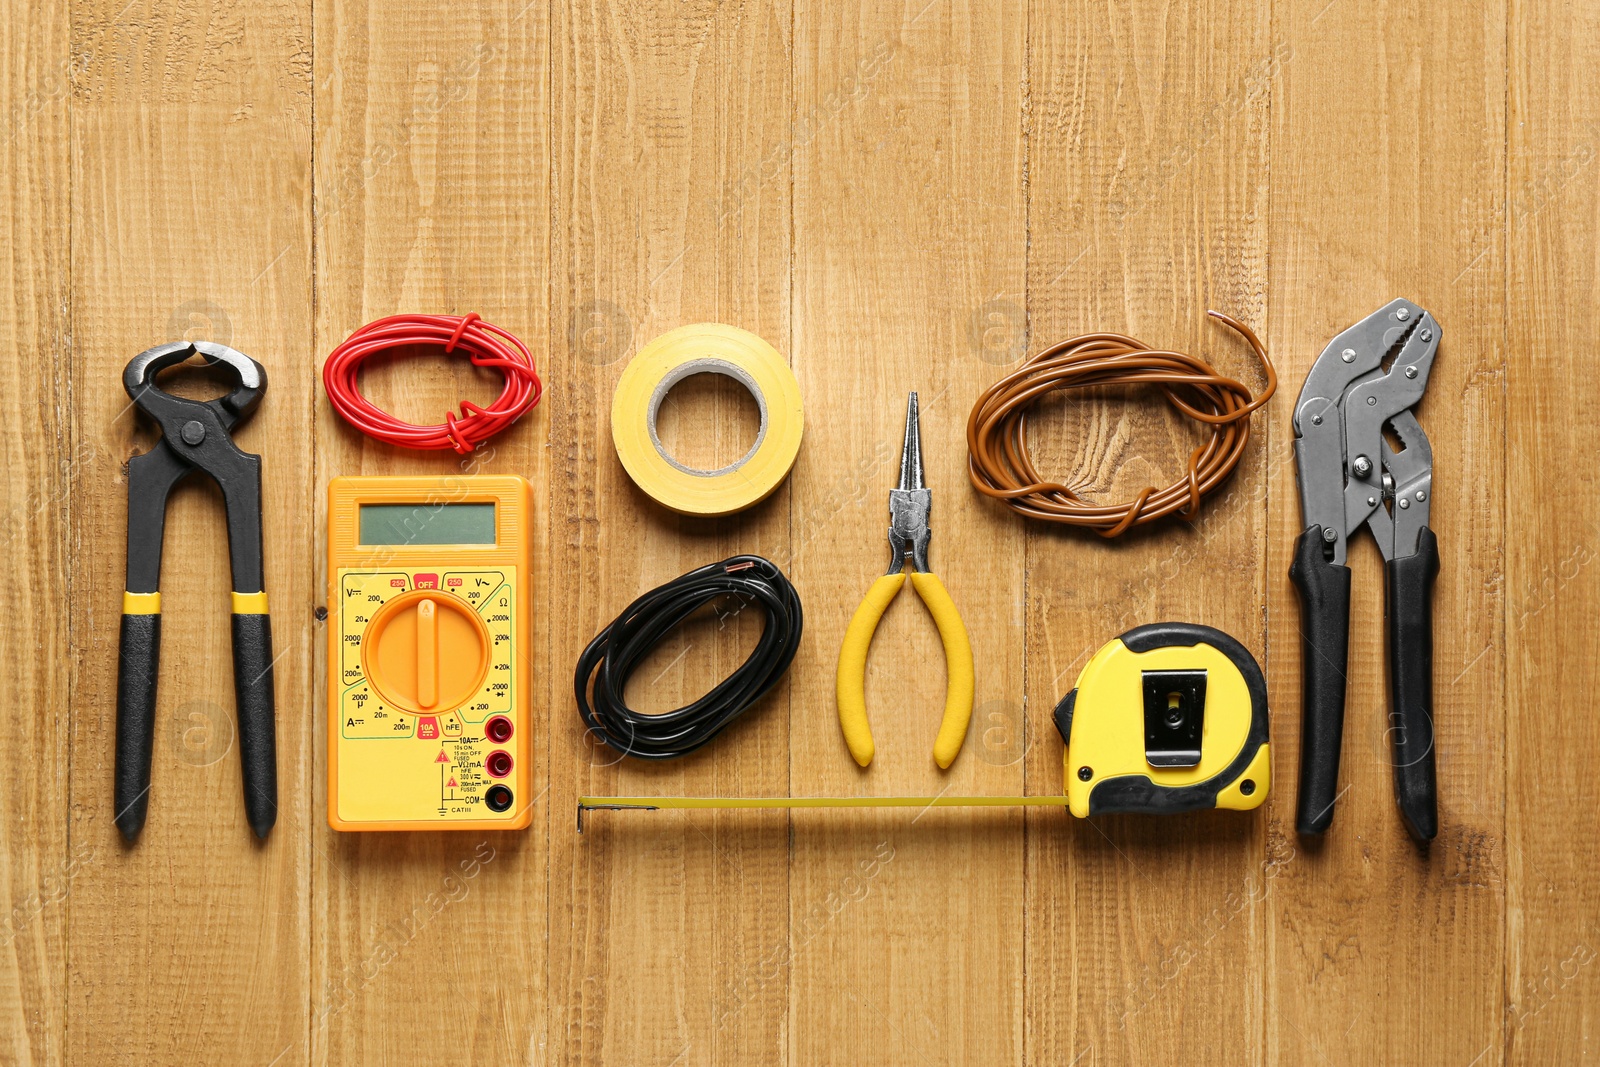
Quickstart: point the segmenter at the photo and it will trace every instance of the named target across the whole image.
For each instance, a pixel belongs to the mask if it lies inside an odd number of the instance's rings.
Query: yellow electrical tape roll
[[[802,439],[803,418],[798,381],[780,353],[757,335],[735,327],[711,322],[680,327],[652,340],[632,360],[622,374],[612,404],[612,435],[620,461],[637,485],[663,506],[684,514],[715,516],[732,514],[756,504],[771,494],[790,472]],[[711,472],[689,467],[667,455],[655,428],[660,405],[670,388],[689,376],[702,373],[720,373],[745,385],[758,405],[761,419],[756,441],[744,458]]]

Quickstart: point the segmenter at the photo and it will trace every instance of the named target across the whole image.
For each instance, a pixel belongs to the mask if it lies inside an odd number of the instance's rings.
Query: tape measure
[[[530,485],[518,476],[364,477],[334,478],[329,486],[328,535],[329,823],[335,830],[519,829],[531,823],[529,613]]]
[[[1131,629],[1101,648],[1082,670],[1073,689],[1055,706],[1054,719],[1064,742],[1064,796],[1050,796],[667,797],[579,796],[579,815],[592,810],[1065,807],[1078,817],[1126,812],[1169,813],[1212,808],[1251,810],[1265,802],[1271,779],[1266,688],[1260,668],[1247,649],[1234,638],[1209,626],[1181,623],[1159,623]]]
[[[686,515],[718,516],[736,513],[765,499],[780,485],[794,463],[802,438],[803,418],[798,381],[780,353],[763,339],[747,331],[715,322],[678,327],[648,343],[625,368],[613,398],[612,433],[619,460],[637,485],[660,504]],[[743,384],[755,400],[761,417],[756,440],[746,455],[717,471],[688,467],[668,454],[656,432],[660,405],[673,386],[694,374],[719,373]]]
[[[1066,746],[1064,754],[1065,789],[1070,810],[1079,817],[1120,812],[1174,812],[1209,808],[1254,809],[1265,801],[1270,785],[1267,691],[1259,665],[1241,643],[1219,630],[1188,623],[1159,623],[1132,629],[1102,647],[1085,666],[1072,690],[1058,703],[1053,716]]]

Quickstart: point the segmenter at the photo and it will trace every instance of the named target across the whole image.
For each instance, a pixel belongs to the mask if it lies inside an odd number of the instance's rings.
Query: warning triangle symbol
[[[447,788],[455,788],[459,786],[455,778],[451,777],[448,781]]]
[[[449,763],[450,759],[445,750],[441,749],[435,761],[436,763],[445,764]]]

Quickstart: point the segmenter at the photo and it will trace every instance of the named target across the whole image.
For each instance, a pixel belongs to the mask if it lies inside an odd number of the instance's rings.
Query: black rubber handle
[[[160,614],[124,614],[121,620],[117,698],[116,751],[114,778],[114,821],[124,838],[131,843],[136,840],[146,820],[150,788],[160,641]]]
[[[1437,834],[1437,796],[1432,692],[1433,662],[1432,592],[1439,565],[1437,542],[1434,533],[1426,527],[1420,531],[1417,553],[1386,563],[1386,608],[1390,710],[1389,731],[1392,743],[1396,802],[1409,832],[1419,842],[1431,841]]]
[[[270,617],[265,614],[236,614],[232,616],[233,656],[244,800],[247,818],[258,838],[265,838],[277,819],[277,802],[274,681]]]
[[[1346,694],[1351,573],[1348,567],[1331,563],[1324,556],[1323,526],[1313,524],[1298,537],[1289,575],[1300,593],[1303,675],[1301,752],[1296,830],[1303,834],[1320,834],[1330,826],[1336,798]]]

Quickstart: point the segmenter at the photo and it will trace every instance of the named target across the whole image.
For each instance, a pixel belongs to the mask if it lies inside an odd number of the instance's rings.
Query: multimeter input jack
[[[485,734],[490,741],[497,744],[503,744],[511,738],[514,732],[514,726],[510,719],[503,716],[494,716],[485,725]]]
[[[503,785],[494,785],[487,790],[484,802],[490,811],[497,813],[506,812],[513,804],[513,793],[509,788]]]
[[[490,753],[486,759],[485,768],[489,775],[496,778],[503,778],[510,774],[514,764],[513,758],[510,753],[502,750],[497,750]]]

